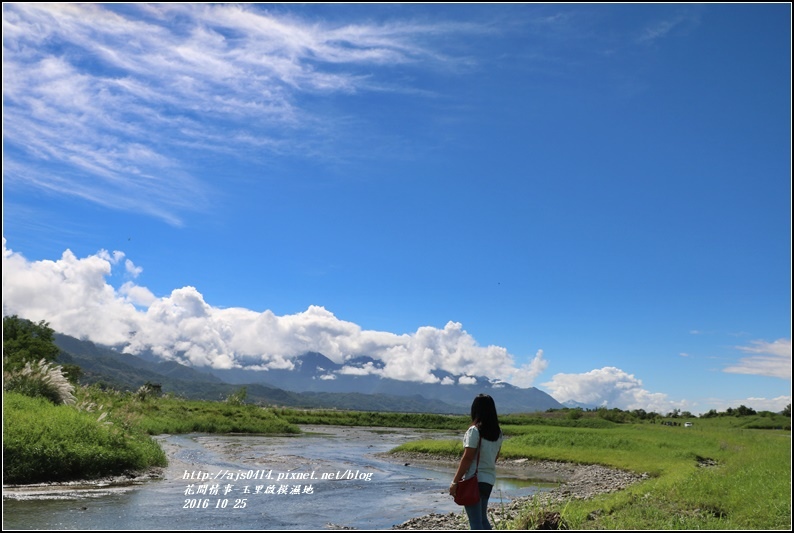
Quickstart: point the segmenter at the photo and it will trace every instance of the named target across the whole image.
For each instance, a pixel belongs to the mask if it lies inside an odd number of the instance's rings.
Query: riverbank
[[[4,489],[4,530],[205,530],[209,527],[218,530],[327,530],[334,529],[387,530],[411,517],[433,512],[450,512],[458,507],[440,489],[451,474],[448,468],[434,470],[387,461],[379,455],[401,444],[423,437],[440,438],[449,437],[448,432],[432,432],[407,429],[324,426],[301,426],[301,435],[226,435],[206,434],[166,435],[155,437],[168,457],[169,463],[157,481],[107,486],[70,484],[64,483],[16,488],[14,497]],[[251,471],[272,472],[271,482],[249,482],[235,479],[220,486],[218,494],[190,492],[200,484],[192,480],[193,473],[210,473],[214,479]],[[300,484],[301,494],[280,493],[282,485],[291,491]],[[275,485],[275,491],[259,490],[254,485]],[[289,481],[280,481],[278,476],[290,474]],[[303,482],[305,475],[314,481]]]
[[[648,474],[639,474],[600,465],[585,465],[548,461],[536,461],[525,459],[499,460],[498,469],[501,473],[542,481],[553,481],[561,483],[558,487],[548,491],[540,492],[532,496],[517,498],[505,504],[501,504],[492,497],[489,512],[493,526],[505,521],[513,520],[528,506],[542,510],[551,505],[575,499],[579,500],[591,498],[596,495],[621,490],[635,483],[648,478]],[[461,507],[461,512],[433,513],[413,518],[395,526],[391,529],[416,530],[468,530],[468,523]],[[457,464],[457,458],[436,456],[414,452],[397,452],[380,455],[385,458],[408,465],[413,464]],[[557,529],[559,524],[559,515],[555,513],[547,513],[543,518],[547,529]]]

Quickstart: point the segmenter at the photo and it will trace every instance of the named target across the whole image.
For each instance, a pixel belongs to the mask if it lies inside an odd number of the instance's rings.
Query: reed
[[[159,445],[142,432],[131,432],[109,422],[100,414],[80,410],[68,405],[55,405],[43,398],[33,398],[14,392],[4,392],[3,397],[3,477],[4,483],[28,483],[88,479],[121,474],[130,471],[141,471],[153,466],[166,466],[166,457]]]

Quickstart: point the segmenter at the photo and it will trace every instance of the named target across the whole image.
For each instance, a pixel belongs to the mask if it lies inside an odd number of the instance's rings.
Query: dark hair
[[[496,441],[499,437],[501,433],[494,400],[491,396],[484,394],[479,394],[474,400],[471,407],[471,418],[473,423],[478,429],[482,438],[491,441]]]

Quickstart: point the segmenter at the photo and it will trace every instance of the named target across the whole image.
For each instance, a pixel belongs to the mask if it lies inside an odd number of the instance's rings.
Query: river
[[[192,434],[157,437],[170,459],[162,479],[121,485],[3,487],[3,529],[132,530],[190,530],[245,529],[318,530],[343,528],[388,529],[413,517],[431,513],[462,512],[446,492],[455,467],[450,464],[407,464],[383,459],[377,455],[410,440],[422,438],[462,438],[459,433],[405,429],[325,426],[301,426],[304,434],[297,436],[225,435]],[[500,473],[490,501],[495,504],[555,486]]]

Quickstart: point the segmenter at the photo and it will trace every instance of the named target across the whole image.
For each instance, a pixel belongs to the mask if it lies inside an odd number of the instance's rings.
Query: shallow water
[[[301,426],[307,434],[296,436],[209,435],[199,434],[158,437],[170,460],[163,479],[125,486],[107,487],[46,487],[19,489],[4,487],[3,529],[100,529],[121,530],[299,529],[320,530],[343,526],[361,529],[388,529],[413,517],[433,512],[441,513],[462,511],[445,491],[455,470],[453,465],[418,465],[387,461],[375,455],[408,441],[423,438],[461,438],[457,433],[394,429],[323,426]],[[552,488],[551,484],[513,478],[500,474],[491,499],[494,503]]]

